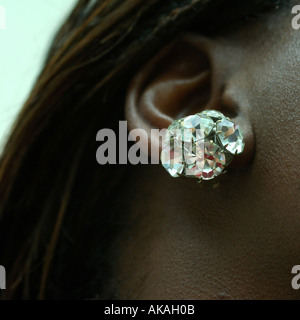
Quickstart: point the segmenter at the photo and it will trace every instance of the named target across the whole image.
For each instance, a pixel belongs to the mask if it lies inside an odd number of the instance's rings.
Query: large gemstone
[[[183,173],[184,168],[184,164],[182,152],[182,145],[181,140],[180,142],[176,136],[168,141],[165,141],[161,154],[161,161],[163,166],[169,173],[172,177],[179,177],[179,174]]]
[[[183,140],[182,139],[182,128],[180,124],[180,120],[174,120],[167,130],[166,133],[163,143],[163,146],[168,145],[170,145],[171,140],[175,138],[176,139],[179,141]]]
[[[183,175],[204,180],[209,180],[221,174],[226,166],[231,162],[234,152],[238,153],[242,152],[244,147],[243,138],[241,131],[238,127],[221,113],[214,110],[208,110],[198,114],[190,116],[174,121],[169,127],[166,134],[161,155],[161,160],[162,164],[172,177],[176,177]]]
[[[202,112],[201,113],[200,115],[202,116],[211,118],[215,123],[216,121],[224,119],[225,117],[221,112],[214,110],[206,110]]]
[[[181,124],[183,132],[183,141],[188,142],[195,142],[199,140],[203,140],[205,136],[209,135],[214,127],[214,122],[209,118],[204,118],[197,114],[196,115],[192,115],[182,119]]]
[[[192,149],[190,153],[186,152],[185,151],[184,156],[188,165],[187,166],[184,173],[186,176],[193,177],[201,178],[204,180],[208,180],[212,179],[220,174],[223,170],[225,166],[226,162],[226,157],[218,145],[211,141],[199,141],[195,144],[196,146]],[[191,158],[194,161],[190,161]],[[189,161],[186,160],[189,159]]]
[[[203,167],[204,153],[204,139],[202,140],[198,140],[197,142],[193,143],[185,143],[184,146],[184,158],[186,165],[185,172],[184,170],[184,175],[190,177],[194,177],[201,178],[202,174]]]
[[[209,141],[204,143],[204,156],[202,178],[204,180],[209,180],[219,175],[223,170],[225,166],[226,162],[226,157],[219,146],[211,141]]]
[[[242,133],[241,130],[238,125],[227,119],[221,119],[223,120],[217,122],[216,127],[217,136],[219,139],[223,147],[228,151],[233,154],[239,154],[243,152],[245,144],[243,143],[244,138]]]

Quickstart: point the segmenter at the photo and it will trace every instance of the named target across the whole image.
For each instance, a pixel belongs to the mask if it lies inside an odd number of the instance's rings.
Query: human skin
[[[123,191],[129,200],[130,223],[122,235],[118,265],[119,298],[142,299],[292,299],[300,297],[300,293],[291,287],[291,268],[300,262],[300,184],[298,175],[299,159],[299,146],[300,46],[300,31],[292,30],[290,9],[269,14],[259,21],[243,23],[238,27],[227,29],[210,36],[202,36],[196,32],[179,37],[167,51],[168,65],[164,68],[152,68],[166,55],[160,53],[139,71],[129,87],[126,105],[126,114],[130,129],[139,128],[148,131],[152,128],[166,128],[173,119],[210,108],[218,109],[228,115],[244,129],[246,142],[245,151],[219,180],[197,184],[195,179],[182,178],[172,179],[160,165],[133,166],[129,190]],[[211,75],[208,81],[196,77],[202,72],[204,78],[207,71]],[[146,140],[140,143],[146,145]]]

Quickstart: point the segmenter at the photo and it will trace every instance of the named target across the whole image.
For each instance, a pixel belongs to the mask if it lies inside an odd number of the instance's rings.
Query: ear
[[[248,115],[248,110],[242,108],[234,98],[240,96],[238,92],[234,92],[234,88],[227,85],[230,81],[229,75],[234,68],[222,53],[222,48],[211,40],[197,35],[187,34],[180,37],[165,47],[134,76],[128,91],[125,111],[129,130],[135,129],[135,135],[140,129],[140,148],[148,154],[150,150],[154,150],[160,146],[160,140],[158,135],[151,135],[151,129],[161,129],[166,128],[176,119],[208,109],[217,109],[240,125],[244,133],[246,145],[243,154],[237,157],[233,164],[238,166],[247,164],[253,155],[254,137]],[[158,157],[152,153],[152,157]]]

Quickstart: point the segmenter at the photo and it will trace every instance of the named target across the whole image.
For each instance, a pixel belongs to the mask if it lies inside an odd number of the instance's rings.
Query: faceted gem
[[[199,115],[209,117],[215,122],[219,120],[221,120],[225,118],[225,117],[221,112],[214,110],[206,110],[200,113],[202,114]]]
[[[186,166],[184,174],[187,176],[200,178],[202,175],[204,155],[204,140],[200,140],[195,143],[191,144],[189,144],[185,143],[184,148],[184,157],[186,165]]]
[[[200,179],[202,175],[203,171],[203,169],[200,162],[197,161],[192,165],[186,167],[185,170],[185,176],[189,177],[198,178]]]
[[[216,129],[217,135],[223,147],[228,151],[233,154],[239,154],[243,152],[245,144],[243,141],[244,139],[242,132],[238,125],[237,125],[231,121],[226,119],[217,122],[216,127]]]
[[[218,111],[212,110],[208,110],[201,113],[193,115],[174,121],[169,127],[166,133],[161,154],[161,160],[162,164],[172,177],[178,177],[181,175],[192,177],[204,180],[209,180],[221,174],[226,166],[230,163],[235,153],[241,153],[244,148],[243,136],[240,128]]]
[[[204,143],[204,155],[203,166],[202,179],[205,180],[209,180],[220,174],[223,170],[225,166],[226,162],[226,158],[220,147],[216,144],[210,141],[208,141]]]
[[[183,140],[187,142],[192,142],[192,141],[196,142],[197,140],[204,139],[205,136],[209,135],[214,127],[214,122],[209,118],[204,118],[196,114],[197,115],[192,115],[185,118],[181,121],[181,125],[183,130]]]
[[[195,144],[192,142],[183,142],[183,149],[184,159],[187,165],[190,165],[195,163],[197,159],[197,153],[195,149]]]
[[[168,142],[170,143],[165,142],[161,153],[161,161],[163,166],[169,173],[172,177],[179,177],[179,173],[180,174],[183,172],[184,168],[184,163],[182,153],[182,143],[175,137]]]
[[[216,144],[210,141],[200,141],[196,142],[192,149],[185,149],[184,154],[185,161],[187,164],[184,174],[187,176],[192,177],[202,178],[204,180],[209,180],[219,175],[223,170],[226,164],[226,158],[220,147]]]
[[[179,120],[176,120],[172,122],[172,123],[169,127],[166,133],[163,144],[169,144],[172,137],[176,137],[178,141],[182,139],[182,133],[181,126]]]

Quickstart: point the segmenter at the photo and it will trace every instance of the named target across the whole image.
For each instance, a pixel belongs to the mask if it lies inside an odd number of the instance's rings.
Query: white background
[[[61,24],[77,1],[78,0],[0,0],[0,7],[5,8],[6,24],[6,28],[0,31],[0,152],[11,125],[22,105],[29,93],[42,65],[43,61],[51,40],[55,32]]]

